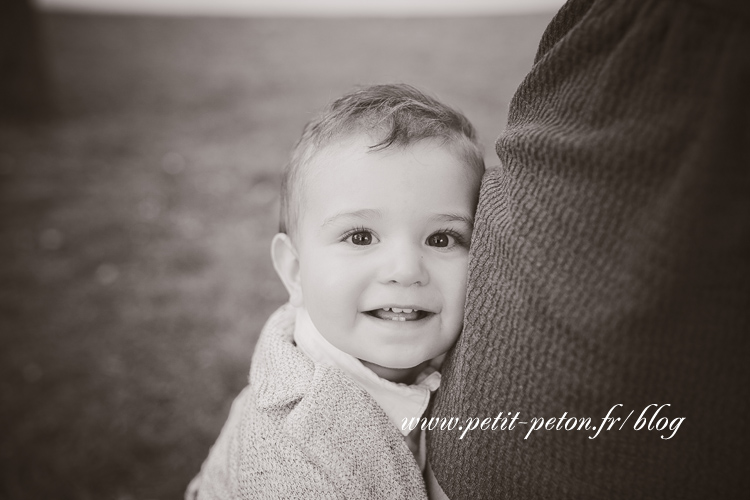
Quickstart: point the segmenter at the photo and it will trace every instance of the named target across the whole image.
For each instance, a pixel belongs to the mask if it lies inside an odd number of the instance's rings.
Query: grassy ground
[[[464,110],[477,126],[492,163],[492,142],[504,124],[509,98],[531,64],[536,44],[551,15],[479,19],[393,20],[274,20],[184,19],[49,15],[42,20],[52,88],[60,113],[50,122],[36,125],[0,124],[0,499],[178,499],[218,433],[232,399],[244,384],[256,336],[268,316],[286,297],[271,268],[267,250],[277,222],[279,171],[305,120],[331,98],[359,83],[406,81],[422,87]]]

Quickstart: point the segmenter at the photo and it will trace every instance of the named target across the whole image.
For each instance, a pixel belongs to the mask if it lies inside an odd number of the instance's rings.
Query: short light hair
[[[462,113],[409,85],[403,84],[384,84],[362,87],[335,100],[317,117],[307,123],[299,140],[293,149],[290,160],[285,169],[281,189],[280,232],[289,234],[294,239],[300,214],[304,179],[303,172],[305,167],[318,152],[335,141],[357,134],[365,133],[376,138],[376,143],[370,146],[370,150],[378,151],[393,147],[405,147],[425,139],[438,139],[451,146],[470,171],[481,178],[485,168],[482,151],[477,139],[474,127]]]

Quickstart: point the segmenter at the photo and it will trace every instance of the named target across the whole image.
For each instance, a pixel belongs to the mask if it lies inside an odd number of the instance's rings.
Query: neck
[[[409,368],[390,368],[375,364],[364,360],[360,360],[364,366],[368,368],[380,377],[392,382],[401,383],[409,385],[414,383],[417,377],[427,366],[429,364],[429,360],[425,361],[417,366]]]

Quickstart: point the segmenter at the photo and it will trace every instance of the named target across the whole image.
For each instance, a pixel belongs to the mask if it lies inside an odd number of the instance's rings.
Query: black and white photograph
[[[750,369],[750,2],[734,0],[0,0],[0,500],[151,500],[350,499],[354,500],[745,499],[750,491],[748,422]]]

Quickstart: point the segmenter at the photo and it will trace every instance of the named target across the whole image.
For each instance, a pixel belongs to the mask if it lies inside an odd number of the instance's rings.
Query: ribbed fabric
[[[590,417],[597,426],[613,404],[623,404],[621,418],[635,410],[626,428],[604,432],[591,441],[592,432],[538,430],[525,440],[527,425],[513,431],[472,431],[459,441],[460,432],[428,432],[428,456],[437,479],[451,499],[608,498],[745,498],[749,485],[747,385],[750,380],[750,98],[750,3],[737,1],[585,0],[568,2],[551,23],[541,41],[535,64],[512,100],[508,126],[496,144],[502,166],[487,173],[482,186],[470,259],[469,286],[464,332],[443,367],[443,382],[431,414],[437,417],[494,417],[500,412],[519,412],[522,421],[535,417]],[[671,440],[661,440],[659,432],[633,431],[636,416],[650,403],[671,404],[659,416],[687,418]]]
[[[401,434],[369,394],[338,369],[315,363],[299,350],[293,342],[295,309],[287,304],[271,316],[262,332],[253,355],[249,384],[232,405],[229,417],[202,467],[198,500],[237,499],[402,499],[427,499],[422,474]]]

